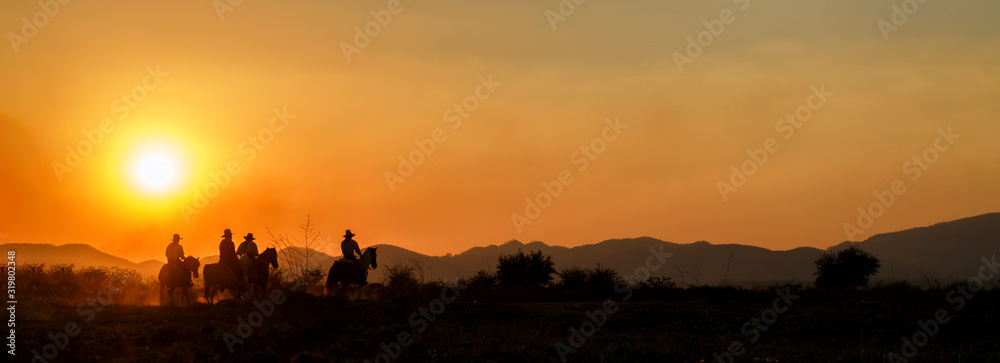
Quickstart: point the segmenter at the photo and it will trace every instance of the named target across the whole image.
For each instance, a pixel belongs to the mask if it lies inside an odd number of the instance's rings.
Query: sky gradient
[[[186,252],[198,256],[215,255],[223,228],[240,235],[252,232],[267,246],[267,230],[298,236],[298,226],[311,214],[334,255],[344,229],[352,228],[362,246],[385,242],[427,254],[440,255],[515,239],[573,246],[615,238],[650,236],[673,242],[741,243],[775,249],[809,246],[824,248],[851,239],[997,211],[1000,170],[1000,24],[994,20],[1000,5],[991,1],[929,2],[894,16],[894,5],[906,7],[904,1],[586,1],[572,9],[556,1],[245,1],[230,8],[224,1],[46,2],[14,0],[0,3],[0,30],[7,41],[0,49],[0,234],[2,242],[85,243],[131,260],[160,259],[172,233],[181,233]],[[148,194],[129,178],[129,162],[144,149],[159,144],[178,158],[179,180],[165,194]],[[858,234],[845,233],[845,222],[858,228],[859,208],[870,212],[875,202],[888,206]],[[89,141],[93,148],[77,161],[67,154]],[[731,168],[752,170],[742,184]],[[419,166],[399,166],[415,152]],[[720,193],[720,181],[737,190]],[[534,210],[525,198],[548,206]]]

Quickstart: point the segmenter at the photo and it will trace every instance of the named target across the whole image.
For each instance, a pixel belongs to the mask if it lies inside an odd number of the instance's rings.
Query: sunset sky
[[[803,246],[825,248],[849,239],[844,223],[858,224],[859,206],[867,210],[898,179],[905,190],[855,239],[999,210],[1000,161],[1000,3],[992,1],[929,1],[914,10],[910,1],[587,1],[572,8],[557,1],[245,1],[233,6],[223,0],[86,1],[12,0],[0,3],[0,138],[0,236],[2,242],[83,243],[134,261],[160,258],[173,233],[181,234],[187,254],[214,255],[225,227],[240,236],[252,231],[263,246],[269,244],[265,228],[298,237],[298,226],[311,214],[334,255],[345,228],[353,229],[362,247],[384,242],[435,256],[514,239],[574,247],[613,238],[649,236],[673,242],[741,243],[780,250]],[[720,193],[720,182],[733,185],[733,170],[750,160],[752,172],[735,192]],[[765,149],[775,149],[759,167],[747,150]],[[420,165],[400,168],[400,159],[415,154]],[[525,198],[548,204],[536,215]],[[555,184],[559,195],[537,197]],[[516,226],[513,213],[532,222]],[[66,148],[87,154],[77,160]]]

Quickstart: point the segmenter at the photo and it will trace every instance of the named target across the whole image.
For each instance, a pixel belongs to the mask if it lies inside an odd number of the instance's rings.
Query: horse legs
[[[341,285],[339,281],[335,281],[331,284],[326,286],[326,290],[328,291],[329,295],[335,297],[339,296],[341,289]]]

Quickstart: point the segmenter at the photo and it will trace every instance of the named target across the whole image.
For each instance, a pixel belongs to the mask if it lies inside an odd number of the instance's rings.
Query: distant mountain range
[[[493,270],[499,254],[539,250],[552,257],[558,270],[575,266],[589,269],[599,263],[604,267],[613,268],[625,276],[646,265],[652,249],[673,255],[653,275],[669,277],[681,285],[720,284],[754,285],[781,282],[811,282],[815,268],[813,262],[824,250],[806,247],[783,251],[774,251],[758,247],[734,244],[714,245],[707,242],[684,244],[671,243],[648,237],[610,240],[571,248],[547,245],[541,242],[524,243],[513,241],[504,244],[472,248],[458,255],[428,256],[391,245],[377,245],[379,268],[370,273],[370,281],[380,281],[386,266],[398,263],[420,265],[424,280],[450,280],[473,275],[478,269]],[[976,274],[983,258],[989,260],[1000,251],[1000,213],[992,213],[929,226],[877,235],[862,242],[844,242],[826,250],[839,250],[854,243],[881,258],[883,267],[877,278],[887,280],[908,280],[919,283],[936,280],[945,283],[967,279]],[[155,276],[163,262],[154,260],[137,263],[107,254],[85,244],[71,244],[56,246],[49,244],[3,244],[2,248],[18,251],[19,263],[69,264],[125,267]],[[320,267],[325,272],[339,257],[313,251],[310,265]],[[218,256],[201,257],[202,265],[217,262]],[[283,250],[278,255],[292,252]]]
[[[66,244],[58,246],[49,244],[17,243],[1,244],[3,251],[16,250],[16,260],[18,264],[43,263],[47,265],[68,264],[73,264],[78,267],[97,266],[120,267],[134,269],[144,274],[157,275],[164,262],[155,260],[150,260],[138,263],[102,252],[87,244]]]

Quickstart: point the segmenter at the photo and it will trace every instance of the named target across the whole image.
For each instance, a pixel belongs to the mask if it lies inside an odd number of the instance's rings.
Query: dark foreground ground
[[[38,311],[19,311],[17,361],[32,360],[32,351],[57,357],[50,361],[297,361],[560,361],[560,351],[568,361],[688,362],[728,362],[727,347],[736,348],[729,353],[746,352],[732,361],[763,362],[892,362],[889,352],[915,354],[909,362],[1000,362],[1000,292],[979,292],[970,299],[947,288],[925,292],[888,290],[842,293],[807,290],[792,293],[801,296],[785,311],[785,300],[772,310],[779,295],[773,291],[741,292],[704,290],[661,301],[622,301],[624,295],[610,295],[619,302],[602,314],[602,302],[476,302],[466,295],[447,305],[436,296],[348,302],[344,299],[287,294],[268,317],[269,306],[229,300],[217,305],[196,304],[190,307],[110,306],[87,321],[92,309],[61,305]],[[78,336],[61,335],[68,322],[79,324]],[[928,323],[941,308],[942,323]],[[759,327],[741,328],[754,319],[760,320]],[[914,342],[912,349],[904,352],[904,338]]]

